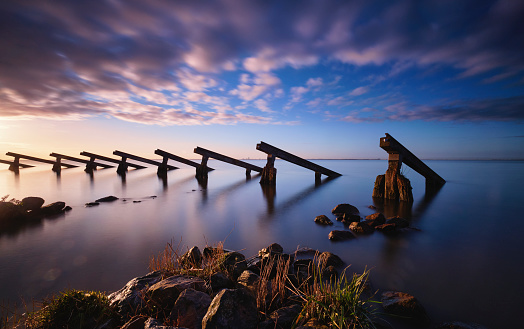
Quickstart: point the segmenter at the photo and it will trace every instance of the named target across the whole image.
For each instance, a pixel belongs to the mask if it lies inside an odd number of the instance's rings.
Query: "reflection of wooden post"
[[[267,154],[267,162],[265,167],[263,168],[261,177],[260,184],[271,185],[276,185],[276,180],[277,170],[274,166],[275,159],[276,159],[275,155],[271,154]]]

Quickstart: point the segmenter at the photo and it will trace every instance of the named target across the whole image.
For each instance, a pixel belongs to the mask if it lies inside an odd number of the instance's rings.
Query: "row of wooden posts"
[[[63,167],[70,168],[78,166],[62,162],[63,159],[75,162],[84,163],[86,172],[92,172],[98,168],[110,168],[115,166],[98,162],[101,161],[113,163],[118,165],[117,170],[118,174],[125,174],[129,168],[141,169],[146,167],[126,161],[129,159],[159,167],[156,172],[160,175],[164,175],[170,170],[178,169],[178,167],[167,164],[170,159],[196,168],[196,177],[200,179],[206,179],[209,171],[215,170],[207,165],[208,159],[211,158],[244,168],[248,177],[252,171],[260,173],[261,177],[260,184],[276,184],[276,169],[274,165],[275,159],[279,158],[308,169],[315,173],[315,181],[319,184],[322,174],[332,179],[341,176],[341,174],[304,159],[264,142],[256,144],[256,149],[267,154],[267,162],[264,168],[218,153],[199,147],[194,148],[194,152],[202,156],[201,164],[162,150],[158,149],[153,153],[162,157],[162,162],[153,160],[116,150],[112,153],[122,159],[116,159],[84,151],[79,154],[89,158],[89,160],[56,153],[49,154],[56,160],[49,160],[21,154],[9,152],[5,154],[14,157],[14,161],[0,160],[0,163],[10,164],[9,170],[17,172],[22,168],[34,167],[30,165],[20,163],[20,158],[54,165],[52,170],[59,173]],[[406,148],[390,135],[386,133],[386,137],[380,138],[380,147],[389,153],[388,164],[388,170],[386,174],[386,182],[393,179],[400,171],[401,164],[404,163],[426,178],[426,187],[440,187],[446,182]]]

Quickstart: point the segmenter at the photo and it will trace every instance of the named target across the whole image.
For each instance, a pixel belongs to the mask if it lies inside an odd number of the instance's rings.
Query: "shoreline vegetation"
[[[197,245],[185,252],[171,240],[162,252],[150,258],[148,275],[131,279],[121,290],[111,293],[70,289],[23,307],[26,313],[18,314],[16,306],[0,305],[0,328],[35,329],[60,328],[117,329],[215,328],[264,329],[386,328],[483,329],[480,325],[458,322],[434,323],[421,304],[415,297],[404,292],[375,290],[369,280],[370,271],[366,269],[361,273],[352,273],[350,265],[344,264],[340,257],[330,252],[302,248],[286,254],[280,244],[274,243],[259,251],[257,255],[248,258],[240,252],[225,249],[223,242],[204,247],[202,253]],[[6,196],[0,199],[0,219],[32,220],[65,212],[69,209],[62,201],[43,206],[45,200],[35,197],[24,198],[20,201]],[[358,209],[348,204],[342,204],[332,209],[338,220],[356,222]],[[107,197],[96,201],[109,203],[119,198]],[[365,222],[382,220],[383,215]],[[350,225],[348,233],[355,231]]]

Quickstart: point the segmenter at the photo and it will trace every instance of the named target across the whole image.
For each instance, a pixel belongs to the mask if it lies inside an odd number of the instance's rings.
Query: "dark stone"
[[[206,291],[206,285],[205,281],[197,277],[182,275],[175,275],[156,283],[148,288],[147,292],[153,302],[165,309],[169,309],[177,299],[182,291],[191,288],[200,291]]]
[[[328,238],[333,241],[337,241],[353,239],[355,238],[355,236],[351,231],[341,230],[334,230],[330,232]]]
[[[406,219],[401,217],[391,217],[385,222],[388,224],[393,224],[399,229],[408,227],[410,223],[409,220]]]
[[[65,202],[58,201],[42,207],[38,210],[33,212],[40,214],[44,216],[49,216],[59,214],[64,212],[65,210],[64,209],[66,205]]]
[[[191,265],[194,267],[200,268],[202,264],[202,254],[200,250],[197,246],[194,246],[181,257],[181,263],[187,265]]]
[[[365,222],[354,222],[349,225],[349,229],[355,233],[358,234],[369,234],[373,233],[374,229],[370,225]]]
[[[453,322],[448,322],[440,324],[437,325],[432,328],[434,329],[487,329],[487,328],[478,324],[472,323],[467,323],[455,321]]]
[[[260,280],[260,276],[248,270],[244,270],[237,280],[237,287],[240,288],[245,288],[249,291],[255,295],[256,295],[256,292],[259,280]]]
[[[247,263],[244,255],[238,252],[229,252],[224,255],[222,265],[233,279],[236,280],[243,271],[247,269]]]
[[[376,226],[385,224],[386,220],[385,216],[381,213],[377,213],[379,212],[372,214],[365,217],[367,224],[371,226],[372,227],[376,227]]]
[[[264,275],[269,275],[265,278],[272,279],[276,277],[279,266],[279,264],[285,263],[289,261],[292,262],[293,260],[291,255],[287,254],[267,254],[262,257],[260,264],[260,272]]]
[[[90,203],[86,203],[85,206],[86,207],[92,207],[97,206],[101,203],[97,202],[88,202]]]
[[[204,248],[203,253],[203,257],[210,258],[214,258],[214,256],[222,252],[223,251],[219,248],[215,247],[210,247],[208,246]]]
[[[359,211],[356,207],[349,204],[340,204],[333,208],[332,213],[336,215],[339,214],[359,215],[360,214]]]
[[[43,198],[37,197],[25,197],[27,198],[23,198],[20,204],[23,210],[28,211],[32,211],[40,209],[43,205],[45,201]]]
[[[315,223],[322,225],[333,225],[333,222],[325,215],[319,215],[321,216],[317,216],[314,220]]]
[[[330,252],[325,252],[321,253],[318,258],[318,261],[319,267],[324,268],[331,266],[338,267],[343,265],[344,264],[340,257]]]
[[[270,254],[282,254],[283,252],[283,247],[277,243],[273,243],[267,247],[260,250],[259,252],[259,256],[262,257],[265,255]]]
[[[210,280],[211,289],[213,292],[217,292],[225,288],[233,288],[235,287],[235,283],[230,279],[224,273],[218,272],[211,275]]]
[[[115,196],[108,196],[95,200],[95,202],[112,202],[118,200],[119,198]]]
[[[64,209],[65,212],[71,211],[72,209],[72,207],[68,206],[67,205]]]
[[[242,289],[224,289],[217,294],[212,301],[208,310],[202,321],[202,329],[230,329],[234,328],[239,329],[253,329],[257,328],[258,322],[258,312],[255,297]]]
[[[18,205],[11,202],[0,202],[0,221],[6,221],[6,222],[14,220],[23,218],[25,214],[25,212],[22,207]]]
[[[334,282],[338,276],[338,272],[334,266],[327,266],[322,272],[322,278],[329,281],[330,280]]]
[[[145,276],[135,278],[128,282],[124,287],[108,296],[111,307],[116,307],[118,311],[124,318],[130,315],[133,315],[142,308],[144,301],[144,297],[143,290],[152,285],[160,281],[162,277],[162,273],[159,271],[149,273]]]
[[[386,234],[391,234],[396,232],[396,225],[394,224],[383,224],[375,227],[375,230],[379,231]]]
[[[359,215],[351,214],[344,213],[341,217],[337,217],[337,220],[339,220],[343,222],[344,224],[349,225],[354,222],[359,222],[361,221],[361,217]]]
[[[210,305],[212,300],[210,296],[206,293],[189,288],[185,290],[181,293],[176,301],[170,314],[169,318],[177,323],[177,326],[198,329],[202,328],[202,320],[207,312],[207,310]]]
[[[425,325],[429,323],[429,318],[424,308],[414,296],[401,292],[387,291],[382,294],[381,300],[383,308],[389,313],[401,317],[403,317],[412,322],[419,325]]]
[[[292,306],[283,307],[271,313],[268,319],[264,321],[259,324],[259,329],[291,329],[296,319],[300,313],[302,309],[302,305],[290,305]]]

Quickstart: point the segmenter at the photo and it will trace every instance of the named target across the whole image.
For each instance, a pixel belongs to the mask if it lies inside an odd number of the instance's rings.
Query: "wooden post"
[[[56,157],[56,161],[53,166],[52,171],[57,172],[57,173],[61,171],[61,161],[62,157],[58,156]]]
[[[9,166],[9,170],[15,172],[19,173],[20,161],[20,157],[16,156],[15,157],[12,164]]]
[[[125,175],[128,169],[128,164],[126,163],[127,157],[123,156],[122,157],[121,161],[119,164],[117,168],[117,173],[121,175]]]
[[[276,159],[275,155],[271,154],[267,154],[267,161],[266,165],[263,169],[261,177],[260,184],[267,185],[276,185],[276,180],[277,170],[274,166],[275,159]]]
[[[200,166],[196,167],[196,175],[197,179],[203,179],[201,180],[207,179],[208,175],[208,169],[207,164],[209,157],[203,154]]]

